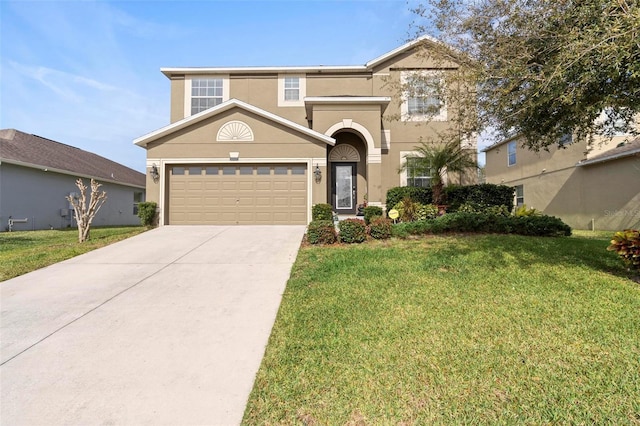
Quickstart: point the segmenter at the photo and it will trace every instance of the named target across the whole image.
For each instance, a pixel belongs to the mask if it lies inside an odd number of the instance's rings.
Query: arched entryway
[[[356,214],[358,205],[364,203],[367,192],[367,169],[366,165],[367,153],[366,144],[363,138],[358,132],[351,129],[342,129],[332,135],[336,140],[335,146],[328,147],[327,156],[327,162],[330,175],[327,181],[329,186],[327,193],[330,198],[329,202],[332,206],[333,210],[339,214]]]

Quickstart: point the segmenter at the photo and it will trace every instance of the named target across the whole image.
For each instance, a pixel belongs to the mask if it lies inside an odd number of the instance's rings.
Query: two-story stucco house
[[[311,206],[320,203],[330,203],[337,214],[353,214],[366,199],[370,205],[383,205],[387,189],[409,183],[424,183],[428,181],[408,172],[399,173],[402,164],[422,139],[426,140],[452,125],[450,108],[434,94],[415,97],[401,94],[390,82],[400,82],[417,73],[433,73],[436,68],[456,69],[457,65],[449,62],[439,66],[419,51],[437,40],[422,37],[361,65],[337,66],[288,66],[193,68],[162,68],[171,83],[171,123],[133,141],[147,150],[147,200],[159,202],[160,224],[307,224],[311,219]],[[476,141],[468,141],[466,146],[475,157]],[[435,114],[425,115],[425,107],[438,108]]]
[[[640,137],[630,141],[628,136],[621,135],[609,140],[602,140],[589,146],[586,142],[574,142],[568,137],[561,148],[552,146],[548,151],[533,152],[522,147],[521,142],[517,137],[503,141],[486,148],[486,182],[516,187],[517,204],[535,208],[547,214],[559,217],[575,229],[617,230],[640,227]]]

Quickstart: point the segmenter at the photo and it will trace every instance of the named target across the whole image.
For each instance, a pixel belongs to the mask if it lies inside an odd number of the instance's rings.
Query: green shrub
[[[510,213],[513,208],[513,204],[515,191],[514,187],[504,185],[486,184],[479,184],[475,185],[468,185],[464,186],[456,185],[450,185],[444,189],[445,197],[449,212],[456,212],[463,204],[468,203],[489,207],[490,206],[499,206],[504,205]]]
[[[386,196],[386,200],[387,212],[398,203],[407,197],[412,199],[413,201],[424,205],[432,203],[432,192],[431,188],[413,187],[406,186],[404,187],[395,187],[388,190]]]
[[[485,213],[499,215],[508,216],[511,214],[509,208],[504,205],[485,205],[473,202],[465,202],[457,208],[457,212],[466,213]]]
[[[383,212],[381,207],[377,206],[368,206],[364,208],[364,218],[365,224],[369,225],[372,218],[378,216],[382,216]]]
[[[338,222],[339,234],[339,238],[341,242],[350,243],[360,243],[366,241],[366,226],[363,220],[357,219],[346,219]]]
[[[151,227],[156,224],[156,216],[157,202],[142,202],[138,204],[138,217],[140,218],[142,226]]]
[[[331,220],[316,220],[311,222],[308,226],[307,231],[307,239],[309,243],[314,244],[334,244],[337,240],[337,236],[334,224]]]
[[[324,220],[328,220],[332,222],[333,218],[332,206],[330,204],[322,203],[321,204],[317,204],[312,207],[312,221]]]
[[[394,210],[398,211],[399,217],[398,217],[401,222],[412,222],[420,219],[420,211],[422,204],[415,201],[409,197],[406,197],[401,201],[392,207]]]
[[[607,248],[607,250],[616,252],[623,260],[628,267],[632,270],[640,271],[640,230],[627,229],[627,230],[616,232],[613,237],[610,244]]]
[[[571,228],[558,218],[549,216],[529,216],[525,217],[507,216],[500,214],[463,212],[455,213],[449,213],[432,220],[426,220],[409,223],[394,225],[393,235],[401,237],[408,235],[435,234],[454,232],[492,233],[509,234],[516,234],[532,236],[571,236]]]
[[[384,218],[380,216],[372,217],[369,227],[369,234],[375,239],[386,239],[390,238],[392,231],[392,222],[388,218]]]
[[[421,205],[418,209],[418,214],[419,220],[434,219],[439,216],[439,210],[437,206],[433,204],[428,204],[424,205]]]

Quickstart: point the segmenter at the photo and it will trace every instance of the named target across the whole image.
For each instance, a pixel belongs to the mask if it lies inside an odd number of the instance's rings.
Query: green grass
[[[78,232],[76,228],[65,230],[25,231],[0,233],[0,281],[4,281],[87,252],[130,237],[146,230],[142,226],[134,227],[115,227],[91,228],[90,239],[84,243],[78,243]]]
[[[378,242],[352,246],[302,247],[295,264],[242,422],[247,425],[280,424],[536,424],[640,424],[640,286],[632,281],[616,255],[605,250],[611,233],[581,235],[568,238],[538,238],[514,236],[452,236]]]

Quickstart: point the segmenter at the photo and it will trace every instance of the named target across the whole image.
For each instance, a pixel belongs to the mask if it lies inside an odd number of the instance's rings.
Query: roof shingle
[[[84,177],[91,177],[97,180],[113,182],[138,187],[145,187],[146,179],[144,174],[93,153],[61,143],[35,135],[29,134],[13,129],[1,129],[0,134],[0,160],[56,170]]]

